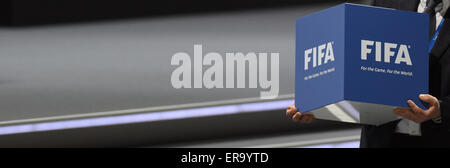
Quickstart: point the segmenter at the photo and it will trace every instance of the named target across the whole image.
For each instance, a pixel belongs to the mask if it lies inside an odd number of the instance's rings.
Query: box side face
[[[421,93],[428,93],[428,55],[427,51],[428,41],[428,15],[424,14],[380,8],[376,8],[364,6],[346,5],[346,38],[345,87],[345,99],[347,100],[386,105],[407,107],[406,101],[410,99],[419,104],[418,95]]]
[[[295,84],[295,103],[301,113],[306,112],[343,100],[343,93],[344,71],[343,66],[344,62],[343,58],[344,50],[344,6],[340,5],[297,19],[296,26],[296,55],[295,59],[296,63]]]

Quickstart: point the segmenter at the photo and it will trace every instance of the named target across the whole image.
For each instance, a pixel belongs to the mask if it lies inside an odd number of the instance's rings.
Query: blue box
[[[377,125],[394,120],[399,118],[392,111],[394,107],[407,107],[407,100],[412,100],[424,108],[418,98],[419,94],[428,93],[428,27],[429,23],[427,14],[344,3],[309,15],[296,20],[296,62],[295,103],[301,113],[310,112],[316,115],[316,118]]]

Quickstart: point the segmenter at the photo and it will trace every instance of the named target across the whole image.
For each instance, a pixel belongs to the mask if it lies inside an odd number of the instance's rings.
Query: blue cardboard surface
[[[427,50],[428,42],[428,15],[419,13],[366,6],[349,4],[343,4],[297,19],[296,24],[296,73],[295,100],[300,112],[306,112],[344,100],[395,106],[407,107],[406,101],[410,99],[420,105],[418,95],[422,93],[428,93],[428,55]],[[333,60],[330,53],[332,52]],[[328,48],[332,47],[332,51]]]
[[[345,6],[341,5],[297,19],[296,26],[296,80],[295,93],[296,105],[301,112],[307,111],[333,103],[342,100],[344,97],[344,43]],[[329,43],[331,43],[334,59],[334,61],[328,61],[324,64],[324,59],[321,59],[322,63],[323,64],[319,65],[318,56],[318,47],[324,45],[327,47]],[[314,49],[316,50],[316,61],[312,58],[308,64],[308,69],[305,71],[305,61],[304,56],[305,50]],[[328,75],[320,75],[320,72],[324,72],[326,71]],[[330,69],[334,68],[334,71],[328,72]],[[320,76],[313,77],[313,76],[319,74]],[[314,53],[310,53],[311,58]],[[316,65],[314,68],[314,62],[316,62]]]

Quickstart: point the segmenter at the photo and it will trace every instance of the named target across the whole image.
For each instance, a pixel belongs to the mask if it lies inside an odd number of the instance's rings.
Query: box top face
[[[349,3],[343,3],[339,5],[338,5],[316,12],[310,14],[299,18],[297,18],[297,21],[305,19],[311,17],[319,17],[322,15],[327,15],[327,11],[344,12],[348,9],[351,8],[358,8],[361,10],[376,10],[384,12],[397,13],[402,13],[410,15],[427,16],[429,16],[426,14],[409,11],[402,10],[398,10],[390,8],[379,7],[366,5]]]
[[[345,100],[361,101],[378,104],[407,107],[406,100],[411,99],[418,103],[420,102],[417,97],[420,93],[428,93],[428,55],[427,51],[428,43],[428,15],[413,12],[353,5],[346,5],[345,44]]]

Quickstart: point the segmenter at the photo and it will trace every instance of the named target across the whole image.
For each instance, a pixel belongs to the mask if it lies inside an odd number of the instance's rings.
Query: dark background
[[[292,7],[315,3],[334,2],[350,2],[341,0],[264,0],[191,0],[187,1],[179,0],[95,0],[88,1],[74,0],[2,0],[0,6],[0,21],[1,25],[14,26],[21,26],[41,24],[58,23],[87,21],[91,21],[109,19],[120,19],[127,18],[176,14],[213,12],[231,10],[244,10],[260,8],[268,8],[288,6]]]

